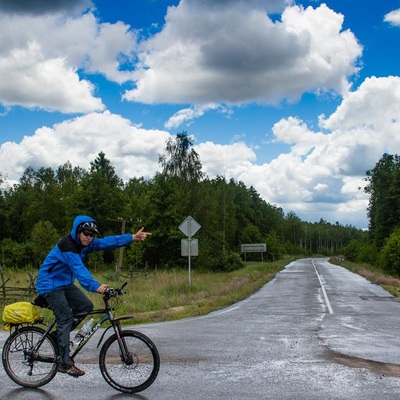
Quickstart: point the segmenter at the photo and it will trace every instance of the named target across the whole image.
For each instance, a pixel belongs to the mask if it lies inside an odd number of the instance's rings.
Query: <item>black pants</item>
[[[58,343],[59,351],[60,352],[58,362],[61,365],[71,365],[71,358],[69,354],[70,350],[70,332],[81,322],[84,317],[77,318],[75,314],[89,313],[93,308],[93,304],[89,298],[77,287],[73,284],[46,294],[46,299],[56,318]]]

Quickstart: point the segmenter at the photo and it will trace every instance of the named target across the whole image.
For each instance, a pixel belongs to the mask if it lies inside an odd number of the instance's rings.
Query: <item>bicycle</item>
[[[71,352],[72,360],[77,355],[103,323],[109,320],[110,324],[100,337],[97,348],[101,345],[107,331],[112,328],[115,332],[106,339],[100,350],[99,357],[99,368],[104,379],[113,388],[124,393],[136,393],[144,390],[152,384],[158,375],[160,364],[160,359],[158,351],[154,343],[144,334],[134,330],[124,330],[121,326],[121,321],[134,318],[130,315],[114,318],[113,313],[117,307],[111,307],[109,299],[123,295],[124,283],[119,289],[108,288],[103,294],[104,308],[93,310],[84,316],[102,314],[101,318],[92,326],[91,330]],[[36,388],[45,385],[51,381],[57,373],[57,367],[58,347],[52,333],[56,323],[54,319],[44,330],[36,324],[24,325],[15,325],[3,347],[2,358],[3,365],[8,376],[16,383],[23,387]]]

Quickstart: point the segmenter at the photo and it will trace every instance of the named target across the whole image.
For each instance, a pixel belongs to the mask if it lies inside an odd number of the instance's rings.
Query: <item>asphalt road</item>
[[[263,399],[284,400],[329,400],[334,399],[353,400],[380,399],[400,399],[400,303],[380,287],[340,267],[329,264],[326,259],[303,259],[290,264],[258,292],[247,299],[226,309],[202,317],[162,323],[135,326],[154,340],[161,354],[161,366],[158,378],[151,387],[137,395],[126,395],[113,390],[102,378],[97,365],[97,340],[91,339],[92,348],[79,355],[75,362],[86,371],[86,376],[77,379],[59,374],[44,388],[33,390],[18,387],[6,375],[0,366],[0,399],[46,399],[51,400],[94,399],[101,400],[124,399],[163,400],[258,400]],[[7,334],[3,332],[0,336],[1,348]]]

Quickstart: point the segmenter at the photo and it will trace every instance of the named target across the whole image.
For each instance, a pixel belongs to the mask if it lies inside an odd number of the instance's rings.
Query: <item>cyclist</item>
[[[50,308],[55,315],[57,326],[56,334],[59,353],[57,371],[77,377],[86,374],[75,365],[69,354],[70,350],[70,332],[77,327],[84,317],[76,318],[76,314],[89,313],[93,308],[93,302],[74,284],[75,278],[86,291],[102,293],[107,289],[108,285],[97,282],[84,264],[85,257],[92,252],[115,249],[129,244],[133,241],[144,241],[150,233],[141,228],[135,235],[130,233],[100,238],[94,236],[99,233],[98,224],[91,216],[79,215],[74,219],[71,232],[60,240],[47,255],[40,268],[36,282],[36,288],[39,294],[45,297]]]

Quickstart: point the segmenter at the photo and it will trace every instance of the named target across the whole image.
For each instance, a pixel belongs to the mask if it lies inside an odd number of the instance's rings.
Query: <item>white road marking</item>
[[[333,314],[333,310],[331,306],[330,302],[324,287],[325,281],[322,277],[318,272],[313,260],[311,260],[311,262],[314,268],[318,278],[322,291],[324,296],[325,302],[327,306],[329,314]]]

